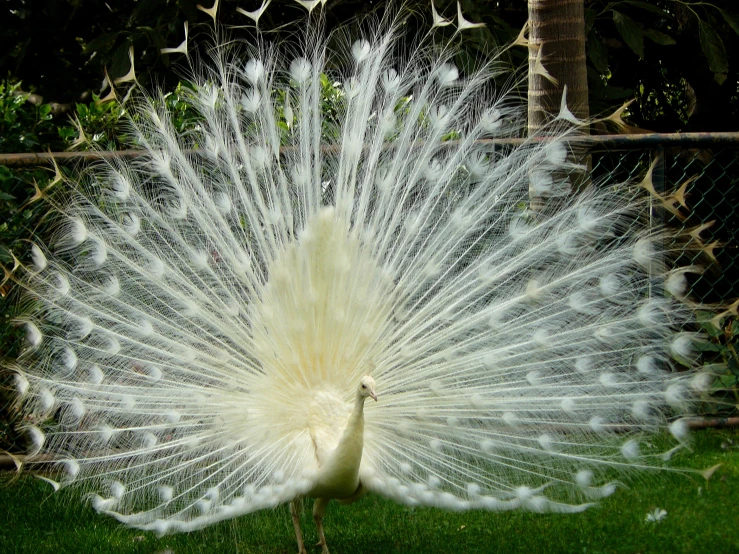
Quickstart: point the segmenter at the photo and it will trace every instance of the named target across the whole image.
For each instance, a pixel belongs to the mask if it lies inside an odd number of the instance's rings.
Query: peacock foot
[[[325,542],[320,540],[316,543],[316,547],[320,546],[322,549],[322,554],[329,554],[329,550]]]

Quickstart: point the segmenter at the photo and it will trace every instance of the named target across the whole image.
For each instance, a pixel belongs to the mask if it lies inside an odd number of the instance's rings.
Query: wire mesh
[[[611,148],[598,145],[591,150],[593,178],[623,181],[639,181],[652,163],[656,161],[653,177],[655,189],[667,193],[678,191],[683,184],[687,183],[684,193],[687,209],[680,210],[688,216],[682,219],[674,215],[666,217],[665,224],[676,231],[692,229],[709,224],[699,235],[705,247],[683,252],[678,265],[698,265],[705,269],[702,274],[690,274],[690,296],[696,301],[707,304],[726,303],[739,296],[739,213],[735,210],[739,202],[739,145],[729,144],[709,147],[678,147],[635,139],[631,145]]]

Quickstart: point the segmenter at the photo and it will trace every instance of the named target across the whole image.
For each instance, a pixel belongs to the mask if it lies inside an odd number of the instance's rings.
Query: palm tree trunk
[[[567,106],[578,119],[587,120],[589,116],[585,44],[584,0],[528,0],[529,22],[530,26],[529,41],[528,126],[529,136],[538,133],[545,124],[559,113],[563,87],[567,85]],[[537,71],[537,57],[540,49],[542,50],[540,59],[546,69],[557,82],[553,83]]]

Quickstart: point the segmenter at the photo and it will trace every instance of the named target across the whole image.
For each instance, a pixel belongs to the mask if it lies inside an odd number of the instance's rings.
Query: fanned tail
[[[548,141],[505,147],[481,140],[517,134],[521,117],[510,98],[491,89],[495,61],[464,77],[452,63],[453,50],[417,50],[401,67],[394,64],[392,33],[354,44],[350,69],[341,79],[339,113],[323,111],[324,42],[313,43],[309,57],[283,60],[264,48],[242,61],[219,55],[190,98],[202,118],[198,130],[180,136],[159,100],[141,100],[131,128],[147,155],[95,169],[88,187],[79,186],[72,205],[60,209],[65,221],[52,252],[36,245],[24,284],[35,308],[25,321],[29,346],[15,369],[34,451],[49,454],[66,470],[61,483],[79,482],[91,494],[94,506],[131,525],[161,532],[187,530],[284,502],[310,490],[318,466],[310,425],[312,400],[324,394],[334,402],[336,421],[323,421],[320,433],[336,438],[348,417],[340,402],[349,402],[362,375],[373,374],[381,402],[367,406],[362,481],[368,488],[406,503],[466,508],[578,511],[614,488],[595,482],[605,470],[653,466],[653,455],[640,455],[640,436],[686,410],[705,378],[675,374],[672,356],[690,360],[692,335],[677,331],[691,316],[664,287],[681,296],[679,273],[665,274],[660,232],[648,229],[647,206],[627,184],[573,193],[568,186],[567,132]],[[558,198],[557,208],[527,209],[531,195]],[[683,441],[688,427],[678,419],[669,428]],[[562,486],[571,492],[550,499],[545,494]]]

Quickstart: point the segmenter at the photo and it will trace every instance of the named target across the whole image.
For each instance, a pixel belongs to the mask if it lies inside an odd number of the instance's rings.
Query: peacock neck
[[[315,486],[307,495],[318,498],[347,498],[356,493],[360,484],[359,477],[359,470],[362,458],[364,421],[364,398],[358,395],[354,407],[336,447],[321,467]]]
[[[356,437],[357,436],[362,437],[364,424],[364,407],[366,398],[360,394],[357,394],[354,407],[346,426],[345,430],[343,434],[345,437],[348,433]]]
[[[364,416],[364,406],[366,398],[358,394],[356,398],[354,408],[350,416],[337,446],[335,453],[349,461],[349,465],[354,465],[358,469],[362,454],[363,446]]]

